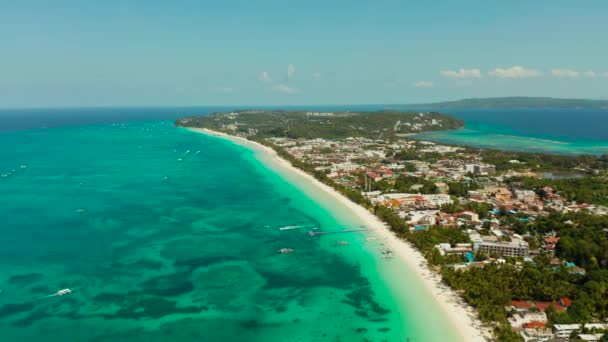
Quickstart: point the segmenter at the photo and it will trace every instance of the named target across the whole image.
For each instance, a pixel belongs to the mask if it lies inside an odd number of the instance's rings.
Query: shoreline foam
[[[377,217],[359,205],[353,202],[331,187],[322,183],[306,172],[293,166],[286,160],[282,158],[271,148],[250,140],[202,128],[187,128],[188,130],[229,140],[236,144],[249,148],[264,155],[276,166],[299,177],[331,197],[356,215],[364,224],[373,229],[376,234],[385,241],[396,256],[413,270],[429,294],[433,297],[449,323],[457,334],[461,337],[462,341],[486,341],[491,339],[491,334],[477,318],[475,310],[469,306],[451,289],[446,285],[442,283],[440,275],[428,268],[426,260],[420,252],[408,242],[399,238]]]

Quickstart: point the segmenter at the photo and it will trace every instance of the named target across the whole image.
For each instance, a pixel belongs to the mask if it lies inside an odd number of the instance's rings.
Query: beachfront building
[[[568,339],[574,331],[579,331],[584,327],[580,324],[556,324],[553,326],[553,330],[555,337],[564,339]],[[608,330],[608,324],[604,323],[588,323],[583,326],[587,329]]]
[[[603,333],[596,333],[592,334],[579,334],[577,338],[583,341],[593,342],[597,342],[601,341],[601,340],[604,335]]]
[[[408,224],[415,227],[420,225],[427,226],[431,226],[437,224],[437,215],[439,214],[439,210],[414,210],[407,212],[399,212],[400,216],[406,220]]]
[[[458,243],[453,247],[448,243],[441,243],[435,246],[435,247],[439,252],[442,256],[448,254],[459,254],[464,255],[470,252],[471,252],[472,246],[470,243]]]
[[[524,325],[523,329],[520,332],[521,337],[523,338],[524,342],[541,342],[550,341],[553,339],[554,335],[550,329],[546,328],[544,323],[536,322],[532,322]]]
[[[515,238],[511,241],[502,241],[492,240],[486,238],[473,241],[473,249],[476,253],[480,251],[490,255],[494,255],[506,257],[527,257],[529,252],[529,247],[527,242],[523,240]]]

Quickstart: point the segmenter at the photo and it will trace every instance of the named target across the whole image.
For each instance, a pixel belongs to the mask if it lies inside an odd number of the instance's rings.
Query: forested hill
[[[453,109],[500,109],[533,108],[554,108],[575,109],[579,108],[594,109],[608,109],[608,100],[567,99],[543,97],[501,97],[497,98],[476,98],[434,103],[397,106],[395,108],[403,109],[412,108],[420,108],[436,110]]]
[[[182,118],[176,121],[176,126],[189,127],[201,127],[223,132],[264,137],[315,138],[337,139],[351,137],[380,138],[385,139],[401,134],[415,133],[434,130],[445,130],[461,128],[464,124],[463,120],[435,112],[428,113],[398,112],[298,112],[276,111],[243,111],[228,113],[217,113],[207,116]]]

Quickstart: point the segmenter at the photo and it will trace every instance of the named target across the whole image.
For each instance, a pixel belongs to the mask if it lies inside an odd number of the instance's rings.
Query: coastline
[[[428,268],[427,263],[422,254],[409,243],[399,238],[382,222],[374,215],[364,208],[353,202],[331,187],[322,183],[309,174],[293,166],[287,161],[282,158],[271,148],[246,139],[202,128],[186,128],[191,131],[221,138],[253,150],[263,156],[263,160],[271,163],[275,166],[303,180],[312,187],[330,197],[352,213],[363,223],[370,228],[384,241],[397,257],[413,271],[426,291],[435,301],[454,331],[462,341],[486,341],[491,339],[491,332],[481,324],[474,309],[466,304],[457,294],[446,285],[442,283],[440,275]],[[407,287],[402,287],[403,291],[407,291]]]

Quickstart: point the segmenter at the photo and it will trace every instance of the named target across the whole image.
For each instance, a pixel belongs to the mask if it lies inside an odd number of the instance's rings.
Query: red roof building
[[[564,307],[553,302],[536,302],[535,305],[540,311],[545,312],[551,306],[553,306],[556,311],[562,311],[565,309]]]
[[[380,172],[378,173],[381,173],[383,177],[392,176],[394,175],[394,172],[390,170],[383,169],[378,171]]]
[[[570,298],[564,297],[559,299],[559,304],[566,309],[570,307],[572,303],[572,300]]]
[[[375,180],[383,178],[381,176],[373,172],[367,172],[366,175],[367,176],[370,178]]]
[[[555,244],[559,242],[560,238],[558,237],[548,237],[544,239],[545,243],[551,244]]]
[[[536,321],[533,321],[522,324],[524,325],[522,326],[527,329],[543,329],[545,328],[545,324],[544,322]]]
[[[519,309],[529,309],[533,307],[534,306],[530,303],[525,301],[522,301],[512,300],[511,305],[516,308]]]

